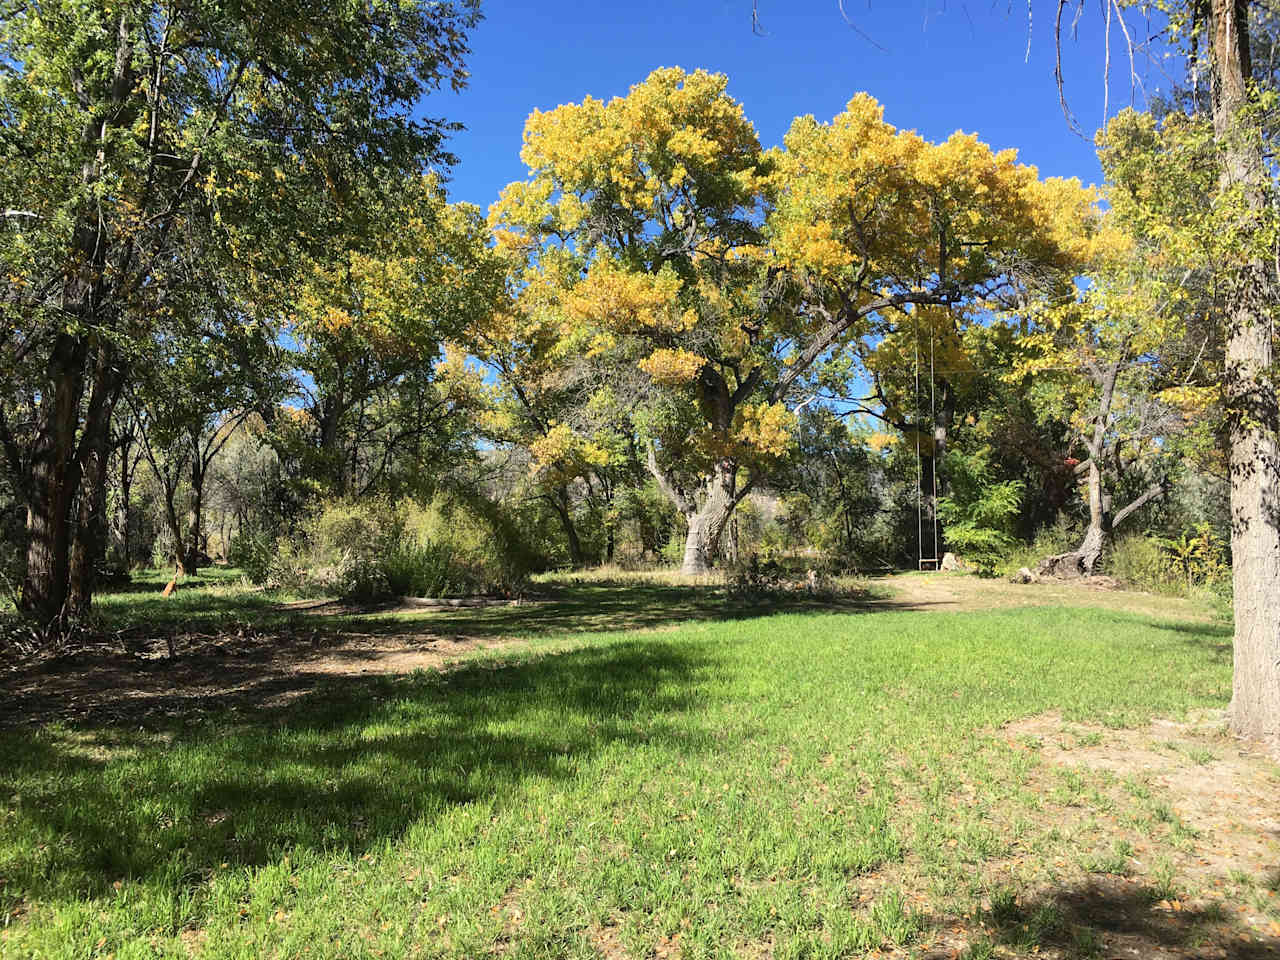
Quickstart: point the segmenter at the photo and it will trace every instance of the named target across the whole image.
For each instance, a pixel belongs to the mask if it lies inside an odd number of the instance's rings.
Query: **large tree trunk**
[[[580,539],[573,521],[567,489],[561,488],[548,497],[558,518],[559,518],[565,535],[571,562],[575,567],[582,566],[584,562],[584,555]]]
[[[684,511],[688,527],[681,573],[694,575],[707,573],[713,566],[718,553],[721,537],[737,504],[747,490],[736,490],[736,465],[728,461],[722,461],[716,465],[711,475],[703,479],[704,495],[700,503],[692,504]]]
[[[188,529],[182,563],[184,573],[188,576],[196,576],[201,565],[203,514],[203,489],[207,473],[206,467],[203,463],[197,435],[191,438],[193,446],[191,466],[192,499],[190,507]]]
[[[105,555],[107,539],[106,510],[106,485],[111,447],[111,421],[123,382],[123,371],[117,368],[115,351],[109,343],[100,343],[97,348],[92,387],[81,440],[81,473],[79,514],[69,564],[68,608],[77,616],[87,615],[91,609],[97,566]]]
[[[56,338],[48,365],[46,402],[39,405],[36,436],[32,451],[27,525],[29,538],[25,574],[18,602],[23,613],[45,624],[52,624],[64,611],[67,598],[71,536],[71,509],[80,478],[75,452],[80,403],[83,391],[86,342],[63,332]]]
[[[1037,571],[1039,575],[1071,578],[1092,576],[1097,565],[1110,532],[1111,525],[1107,515],[1107,497],[1103,489],[1102,474],[1095,457],[1088,461],[1088,484],[1090,520],[1086,533],[1079,547],[1074,551],[1049,557],[1042,561]]]
[[[1228,416],[1235,628],[1233,697],[1230,709],[1231,723],[1238,734],[1262,738],[1280,737],[1280,449],[1276,442],[1280,424],[1275,387],[1270,378],[1273,348],[1269,320],[1269,276],[1260,256],[1232,270],[1224,323],[1226,339],[1225,391]],[[1248,5],[1244,0],[1211,0],[1211,23],[1215,91],[1213,111],[1216,136],[1224,148],[1223,187],[1242,191],[1247,213],[1246,231],[1261,221],[1266,209],[1266,177],[1258,132],[1241,128],[1251,72],[1247,23]]]
[[[79,501],[78,518],[69,562],[68,609],[76,616],[85,616],[91,611],[93,595],[96,587],[97,568],[105,555],[107,542],[106,507],[106,464],[109,453],[109,444],[105,442],[93,442],[84,466]]]
[[[1045,558],[1036,570],[1039,575],[1072,578],[1093,575],[1105,547],[1114,536],[1116,529],[1145,505],[1164,496],[1168,489],[1168,479],[1162,476],[1131,502],[1113,515],[1111,511],[1112,498],[1104,483],[1104,475],[1092,458],[1087,464],[1088,470],[1090,513],[1090,524],[1079,547],[1074,551]]]
[[[135,467],[130,466],[131,449],[133,445],[132,436],[122,438],[119,448],[120,464],[118,516],[118,533],[120,538],[122,560],[125,571],[130,571],[132,567],[131,536],[130,528],[131,510],[131,493]]]

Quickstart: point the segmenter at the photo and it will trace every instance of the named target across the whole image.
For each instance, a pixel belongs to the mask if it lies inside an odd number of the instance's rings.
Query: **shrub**
[[[1212,596],[1217,606],[1231,597],[1231,574],[1226,545],[1207,524],[1202,524],[1194,531],[1189,531],[1176,538],[1163,538],[1140,534],[1134,534],[1118,539],[1109,554],[1106,565],[1111,575],[1127,584],[1146,591],[1186,596]]]
[[[269,585],[299,593],[336,595],[361,602],[399,596],[433,596],[498,592],[509,594],[521,588],[529,569],[527,557],[499,517],[482,515],[482,507],[454,498],[439,497],[425,506],[409,499],[395,502],[384,499],[326,501],[301,526],[298,535],[277,542],[265,579]]]
[[[1177,592],[1177,582],[1168,580],[1164,556],[1158,540],[1142,534],[1133,534],[1117,538],[1106,560],[1105,567],[1110,575],[1130,586],[1153,592]]]
[[[1019,510],[1023,484],[1021,480],[993,482],[988,448],[982,448],[972,453],[954,451],[947,456],[947,468],[952,478],[952,495],[938,500],[938,514],[945,526],[946,539],[956,552],[977,566],[981,572],[990,574],[1016,544],[1012,531],[1014,520]]]
[[[666,565],[679,567],[683,562],[686,544],[687,535],[684,531],[682,526],[677,526],[673,531],[667,541],[663,546],[660,552],[660,559]]]
[[[261,584],[266,581],[272,560],[276,552],[276,538],[262,529],[247,529],[239,531],[232,537],[228,552],[228,560],[231,565],[241,568],[252,583]]]
[[[449,545],[438,543],[416,543],[406,538],[391,546],[383,558],[381,564],[389,593],[398,596],[442,596],[451,592],[455,565]]]
[[[1048,557],[1070,552],[1078,547],[1083,537],[1079,524],[1063,513],[1053,524],[1040,529],[1031,544],[1021,544],[1006,555],[997,571],[1003,576],[1011,574],[1024,566],[1034,571],[1040,562]]]

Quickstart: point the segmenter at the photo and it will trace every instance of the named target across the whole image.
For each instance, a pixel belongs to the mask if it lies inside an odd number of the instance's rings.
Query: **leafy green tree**
[[[1022,480],[996,481],[990,460],[991,450],[984,447],[968,453],[955,449],[948,454],[947,471],[952,480],[952,493],[938,501],[939,516],[947,526],[949,543],[966,559],[976,564],[981,571],[991,572],[1015,544],[1014,527],[1023,491]]]
[[[260,403],[282,395],[285,385],[280,351],[270,336],[270,328],[250,322],[240,314],[223,315],[220,301],[212,298],[205,305],[210,312],[158,337],[150,348],[152,361],[140,365],[128,390],[128,400],[139,435],[141,450],[162,493],[165,523],[174,548],[173,560],[180,575],[195,575],[199,570],[207,541],[204,521],[207,485],[215,460]]]
[[[6,198],[0,242],[0,371],[5,387],[0,439],[27,501],[29,546],[20,602],[25,612],[47,622],[59,617],[68,598],[76,496],[100,488],[112,413],[138,353],[187,276],[182,268],[196,247],[217,250],[224,270],[271,276],[280,289],[300,251],[315,249],[349,227],[352,188],[376,170],[418,171],[440,160],[448,123],[416,117],[421,96],[443,84],[461,85],[466,31],[478,18],[474,0],[323,5],[289,2],[183,3],[3,0],[0,6],[0,194]]]
[[[437,178],[413,176],[385,196],[366,191],[361,202],[370,228],[315,254],[302,265],[299,294],[285,307],[283,321],[303,416],[279,423],[274,435],[281,453],[308,482],[311,494],[346,496],[391,491],[416,477],[438,473],[431,465],[446,462],[468,444],[464,420],[471,416],[478,401],[477,386],[458,364],[446,362],[446,344],[463,339],[495,310],[503,293],[505,263],[489,249],[489,231],[479,210],[467,204],[450,204]]]

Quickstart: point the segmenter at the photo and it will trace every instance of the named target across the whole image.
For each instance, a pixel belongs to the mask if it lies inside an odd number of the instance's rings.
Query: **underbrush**
[[[995,568],[999,576],[1009,576],[1024,567],[1034,571],[1041,561],[1048,557],[1068,552],[1078,547],[1083,535],[1078,526],[1060,518],[1058,522],[1039,531],[1032,543],[1019,542]]]
[[[1196,599],[1222,611],[1229,611],[1232,603],[1231,569],[1228,562],[1226,545],[1206,526],[1176,538],[1164,538],[1135,534],[1116,540],[1104,560],[1107,573],[1129,586],[1152,593]]]
[[[331,501],[321,505],[293,537],[280,539],[260,578],[266,585],[304,595],[336,595],[355,600],[366,601],[402,596],[437,596],[514,593],[520,589],[529,572],[521,551],[512,547],[490,519],[468,505],[442,496],[425,505],[411,500]]]
[[[812,598],[820,600],[871,599],[878,593],[865,578],[852,575],[836,575],[821,569],[814,569],[811,577],[809,569],[775,563],[753,563],[749,562],[721,566],[705,574],[686,574],[674,567],[652,567],[636,568],[612,564],[577,570],[548,573],[533,578],[536,583],[564,586],[667,587],[703,587],[721,591],[732,599],[761,600],[771,598]]]
[[[1229,613],[1232,600],[1231,572],[1227,544],[1206,524],[1175,538],[1167,538],[1144,533],[1129,533],[1114,540],[1104,552],[1098,572],[1112,577],[1127,587],[1151,593],[1193,599],[1223,613]],[[1076,550],[1084,534],[1076,525],[1060,522],[1041,531],[1032,544],[1023,544],[1008,554],[998,567],[1000,575],[1009,575],[1024,567],[1034,570],[1044,558]]]

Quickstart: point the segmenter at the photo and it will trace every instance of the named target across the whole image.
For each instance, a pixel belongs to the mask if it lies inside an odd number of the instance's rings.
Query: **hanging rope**
[[[920,437],[920,350],[918,317],[913,309],[914,331],[915,380],[914,401],[914,416],[917,463],[917,570],[923,569],[923,523],[922,508],[923,486],[921,444]]]
[[[940,544],[937,511],[938,498],[937,467],[938,456],[936,426],[937,422],[936,405],[936,380],[934,367],[935,331],[931,326],[930,331],[930,415],[931,437],[931,475],[932,494],[931,513],[933,532],[933,557],[936,570],[940,558],[939,551]]]

